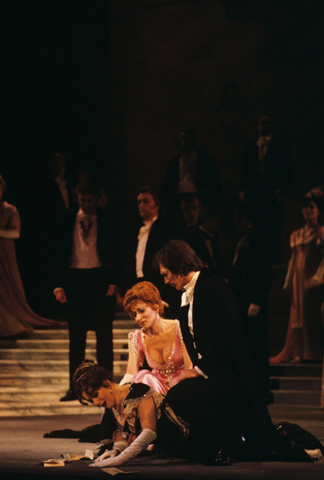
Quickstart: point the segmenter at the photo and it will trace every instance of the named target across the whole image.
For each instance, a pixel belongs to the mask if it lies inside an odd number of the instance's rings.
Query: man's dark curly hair
[[[199,271],[206,267],[206,266],[191,247],[185,241],[173,239],[169,241],[162,249],[158,251],[153,260],[153,267],[158,272],[160,263],[164,268],[169,269],[172,274],[177,275],[181,274],[186,275],[193,271]]]

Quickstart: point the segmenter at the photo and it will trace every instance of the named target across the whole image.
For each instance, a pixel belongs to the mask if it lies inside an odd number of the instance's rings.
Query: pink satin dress
[[[178,383],[178,379],[181,372],[185,367],[184,365],[183,350],[183,341],[179,321],[175,319],[174,324],[174,340],[170,356],[164,364],[160,364],[153,361],[149,355],[145,341],[145,336],[143,330],[138,330],[129,333],[129,347],[138,360],[140,366],[143,366],[145,358],[152,371],[145,369],[140,370],[134,377],[133,382],[136,383],[143,383],[151,387],[156,391],[165,395],[171,387]]]

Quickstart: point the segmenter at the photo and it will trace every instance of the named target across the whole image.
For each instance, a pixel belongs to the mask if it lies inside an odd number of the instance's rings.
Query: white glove
[[[255,304],[251,303],[249,306],[247,314],[249,318],[256,316],[257,316],[261,308],[261,307]]]
[[[318,286],[320,284],[320,280],[315,276],[314,275],[311,279],[310,284],[311,287]]]
[[[107,458],[111,458],[115,457],[120,453],[117,450],[113,449],[112,450],[108,450],[105,452],[94,461],[96,463],[98,463],[102,461]]]
[[[125,439],[124,441],[118,441],[114,443],[113,448],[112,450],[108,450],[105,452],[95,460],[95,464],[102,461],[106,458],[112,458],[117,456],[118,455],[128,447],[128,443]]]
[[[5,229],[1,228],[0,231],[0,237],[8,239],[18,239],[20,236],[20,234],[18,230],[12,229]]]
[[[89,465],[92,467],[99,467],[101,468],[121,465],[125,463],[132,458],[136,457],[138,455],[149,445],[154,442],[157,436],[155,432],[149,429],[144,429],[134,442],[119,455],[115,457],[106,458],[105,460],[101,461],[97,461]]]
[[[134,375],[126,373],[122,379],[119,383],[119,385],[121,385],[132,382],[134,377]]]

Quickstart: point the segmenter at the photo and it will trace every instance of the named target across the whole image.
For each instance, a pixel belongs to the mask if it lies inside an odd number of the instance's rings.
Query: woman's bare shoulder
[[[168,332],[169,332],[173,331],[175,327],[179,324],[179,321],[175,319],[163,319],[165,331]]]

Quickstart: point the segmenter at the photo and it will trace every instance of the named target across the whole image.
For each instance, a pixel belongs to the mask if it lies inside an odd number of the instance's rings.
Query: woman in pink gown
[[[166,394],[169,389],[178,382],[182,371],[186,368],[191,368],[191,362],[184,344],[178,320],[168,320],[160,317],[159,312],[162,307],[161,298],[158,290],[151,282],[140,282],[131,289],[127,291],[124,300],[125,311],[143,328],[129,334],[129,357],[126,376],[125,374],[124,381],[132,381],[136,383],[144,383],[152,387],[159,393]],[[145,361],[152,370],[142,369]]]
[[[17,263],[14,240],[20,237],[20,218],[16,207],[4,201],[3,196],[6,186],[5,181],[0,174],[0,337],[7,337],[16,336],[33,330],[33,327],[44,327],[58,324],[53,320],[46,319],[39,316],[31,310],[27,303]]]
[[[302,212],[307,224],[302,228],[293,232],[290,238],[292,253],[284,286],[284,290],[292,294],[289,322],[284,346],[282,351],[277,356],[270,358],[270,364],[285,363],[298,363],[302,361],[310,361],[321,362],[323,357],[323,329],[321,317],[321,305],[323,301],[322,289],[324,268],[324,227],[320,225],[318,219],[323,207],[323,193],[318,189],[314,189],[304,197]]]

